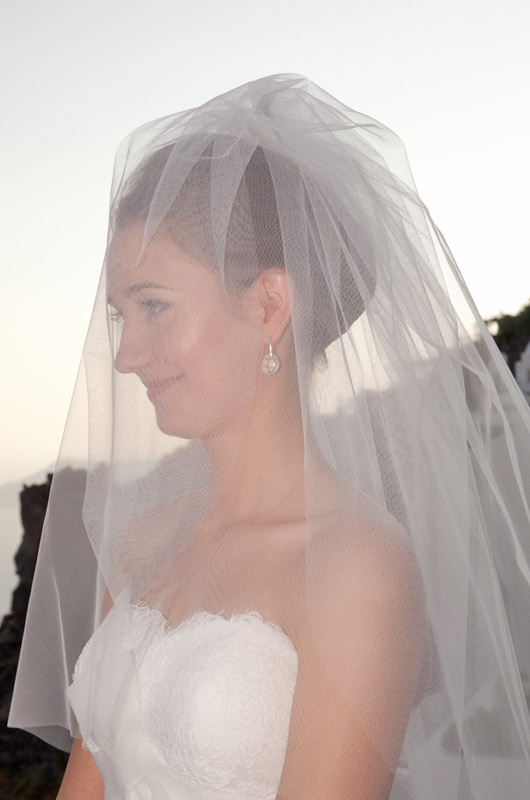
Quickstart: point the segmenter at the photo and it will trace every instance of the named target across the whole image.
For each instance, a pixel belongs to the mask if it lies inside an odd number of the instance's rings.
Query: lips
[[[153,401],[158,398],[177,383],[180,380],[181,376],[175,376],[154,381],[143,381],[146,387],[149,400]]]

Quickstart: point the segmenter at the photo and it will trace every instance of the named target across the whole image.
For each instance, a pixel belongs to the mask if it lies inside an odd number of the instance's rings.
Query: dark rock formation
[[[515,365],[517,361],[519,361],[526,347],[530,341],[530,336],[524,334],[523,336],[515,337],[508,341],[498,342],[499,347],[505,356],[509,367],[512,373],[515,374]],[[497,337],[493,337],[497,340]]]
[[[502,314],[485,322],[488,326],[492,323],[495,323],[497,328],[494,338],[499,348],[506,358],[510,370],[514,373],[515,364],[520,358],[525,348],[530,340],[530,302],[527,302],[516,315]]]
[[[52,477],[48,475],[47,483],[41,485],[25,486],[20,494],[21,514],[24,533],[21,544],[15,556],[16,570],[19,577],[19,583],[13,594],[11,612],[5,616],[0,628],[0,797],[12,800],[51,800],[56,797],[68,755],[52,747],[36,737],[23,731],[6,727],[7,720],[20,649],[35,566]]]

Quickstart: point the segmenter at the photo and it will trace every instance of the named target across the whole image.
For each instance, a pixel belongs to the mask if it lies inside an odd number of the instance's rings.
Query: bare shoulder
[[[407,533],[397,520],[385,509],[359,490],[352,488],[339,493],[334,512],[323,517],[313,531],[312,542],[314,569],[318,570],[321,595],[322,624],[329,624],[330,617],[346,616],[350,627],[358,619],[365,629],[368,620],[381,629],[404,626],[408,628],[415,622],[416,629],[421,628],[424,611],[424,597],[420,571]]]
[[[392,514],[362,491],[354,486],[338,483],[331,495],[332,506],[318,518],[313,526],[313,538],[321,550],[327,552],[329,559],[342,558],[343,555],[356,556],[355,562],[360,559],[368,566],[371,558],[375,559],[377,565],[383,566],[385,561],[397,559],[406,563],[414,557],[408,536],[404,528]],[[352,562],[348,559],[350,566]]]

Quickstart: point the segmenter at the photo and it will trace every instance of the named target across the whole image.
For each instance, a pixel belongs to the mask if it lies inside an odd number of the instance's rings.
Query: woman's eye
[[[142,300],[140,303],[141,307],[147,311],[150,316],[155,316],[169,307],[169,303],[161,301],[155,300]]]

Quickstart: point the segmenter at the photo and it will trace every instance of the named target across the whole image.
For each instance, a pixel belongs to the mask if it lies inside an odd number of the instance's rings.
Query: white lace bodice
[[[228,618],[201,610],[172,629],[159,611],[145,606],[132,605],[122,595],[80,654],[68,695],[82,734],[105,780],[105,800],[270,800],[276,796],[286,748],[291,706],[297,671],[297,654],[289,638],[278,626],[264,621],[258,612],[239,613]]]

